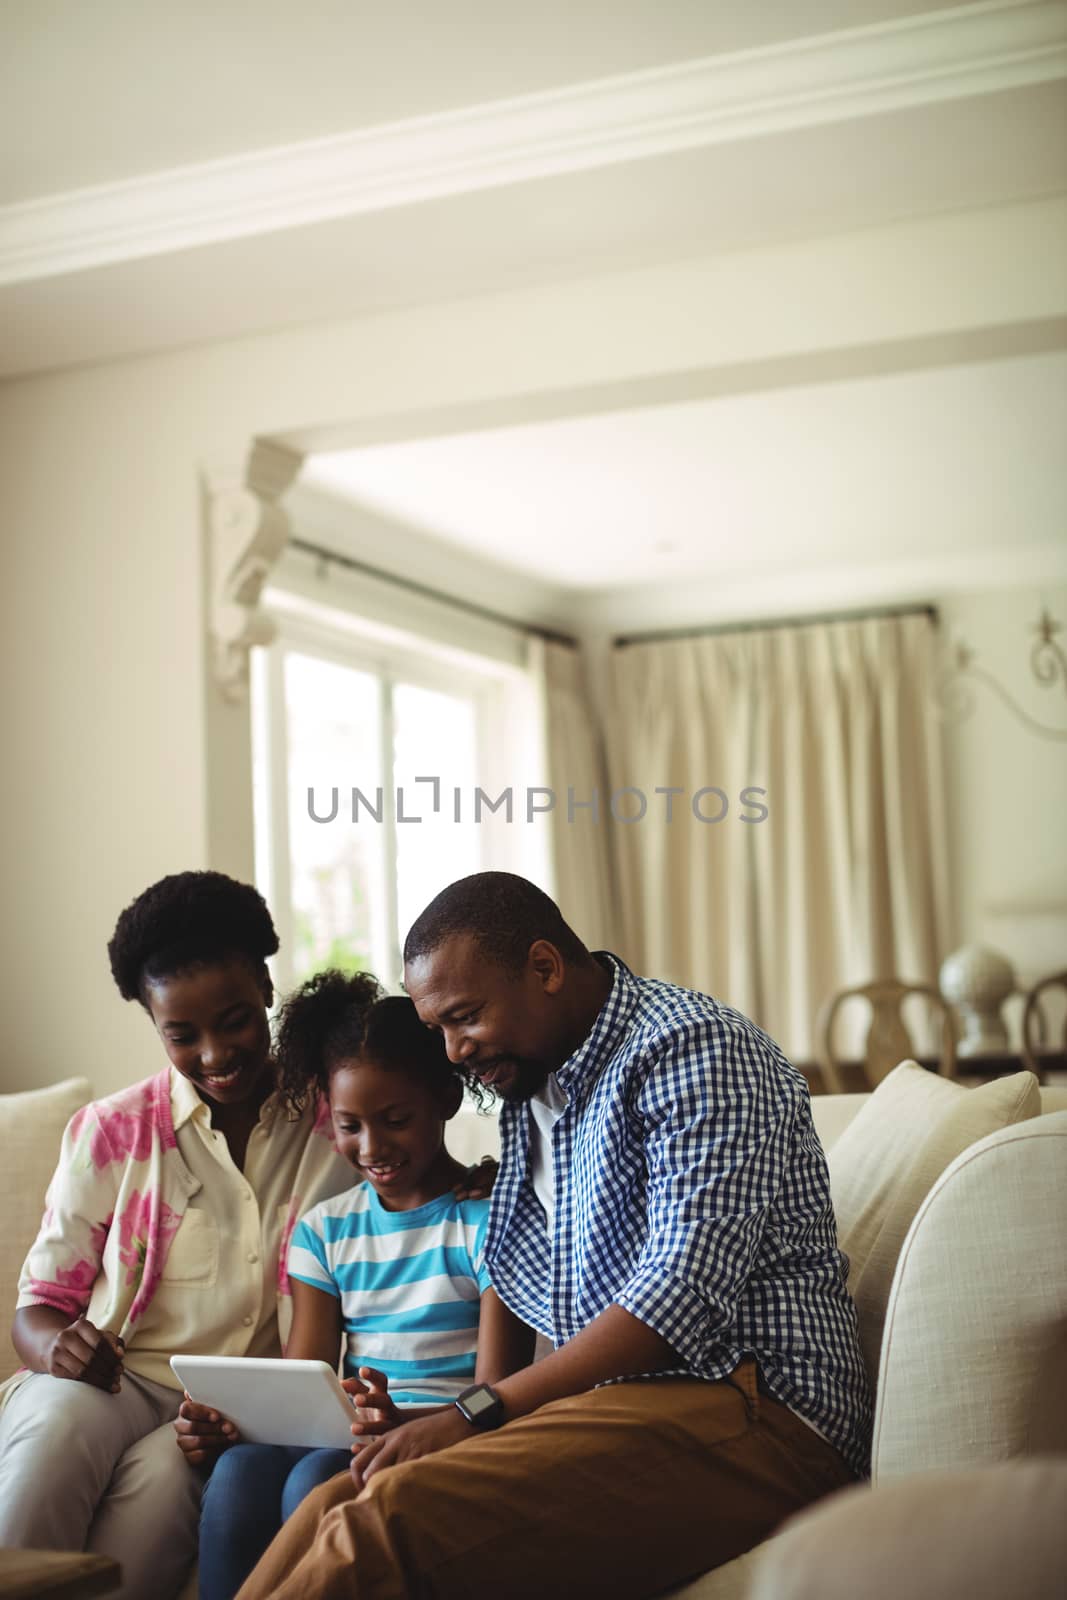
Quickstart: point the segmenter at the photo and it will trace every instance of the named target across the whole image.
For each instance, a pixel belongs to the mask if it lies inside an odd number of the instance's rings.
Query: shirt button
[[[253,1264],[259,1261],[259,1254],[254,1251],[249,1251],[247,1255],[247,1261]]]
[[[243,1319],[243,1324],[247,1327],[252,1326],[254,1318],[250,1315],[246,1315]]]
[[[243,1194],[243,1198],[248,1201],[252,1200],[253,1196],[251,1189],[246,1189]]]

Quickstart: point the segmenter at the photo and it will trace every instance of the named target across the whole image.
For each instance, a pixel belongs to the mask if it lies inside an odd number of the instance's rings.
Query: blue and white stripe
[[[474,1378],[481,1294],[490,1284],[484,1257],[489,1201],[459,1201],[450,1193],[412,1211],[386,1211],[370,1183],[364,1183],[313,1208],[294,1229],[288,1260],[289,1276],[339,1297],[346,1339],[345,1374],[354,1377],[360,1365],[372,1365],[388,1375],[390,1395],[399,1406],[451,1402]]]

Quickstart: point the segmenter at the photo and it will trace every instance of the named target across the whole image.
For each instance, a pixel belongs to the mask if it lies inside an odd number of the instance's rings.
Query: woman
[[[333,1148],[328,1108],[314,1100],[294,1119],[276,1097],[267,1011],[274,998],[266,960],[279,946],[267,906],[255,890],[216,872],[187,872],[163,879],[140,895],[121,915],[109,946],[112,973],[124,999],[140,1001],[156,1030],[170,1064],[158,1075],[83,1108],[67,1128],[41,1229],[23,1269],[11,1338],[28,1370],[11,1380],[0,1417],[0,1545],[98,1551],[121,1561],[124,1597],[163,1600],[176,1591],[194,1557],[201,1476],[184,1462],[171,1427],[183,1399],[168,1365],[173,1352],[279,1356],[288,1329],[289,1303],[284,1248],[296,1220],[308,1207],[349,1187],[351,1170]]]

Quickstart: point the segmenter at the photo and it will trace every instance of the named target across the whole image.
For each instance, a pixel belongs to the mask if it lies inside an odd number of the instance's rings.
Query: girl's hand
[[[354,1399],[358,1420],[351,1425],[351,1431],[357,1442],[353,1449],[359,1448],[370,1437],[384,1434],[401,1425],[403,1417],[387,1392],[388,1382],[386,1375],[371,1367],[359,1367],[359,1378],[342,1380],[342,1387]]]
[[[107,1330],[100,1330],[84,1316],[57,1332],[47,1351],[43,1370],[57,1378],[86,1382],[109,1392],[118,1393],[120,1389],[125,1345],[121,1338]]]
[[[235,1424],[210,1407],[197,1403],[186,1392],[174,1424],[178,1446],[190,1466],[198,1466],[213,1462],[220,1453],[240,1440]]]
[[[470,1167],[464,1177],[455,1186],[453,1192],[458,1200],[487,1198],[492,1191],[499,1169],[499,1163],[492,1157],[487,1155],[476,1165]]]

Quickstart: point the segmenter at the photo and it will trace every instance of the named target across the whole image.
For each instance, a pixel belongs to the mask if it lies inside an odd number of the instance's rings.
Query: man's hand
[[[360,1366],[358,1379],[342,1379],[342,1388],[354,1399],[358,1420],[351,1425],[351,1432],[359,1440],[384,1434],[401,1425],[404,1420],[403,1415],[389,1396],[387,1376],[376,1369]]]
[[[220,1453],[240,1439],[235,1424],[210,1407],[197,1403],[186,1392],[174,1425],[178,1446],[190,1466],[198,1466],[213,1462]]]
[[[374,1473],[382,1468],[440,1451],[475,1435],[476,1431],[453,1405],[447,1405],[430,1415],[404,1423],[383,1437],[371,1438],[361,1445],[356,1444],[350,1470],[357,1490],[362,1490]]]
[[[46,1351],[43,1370],[57,1378],[86,1382],[112,1393],[118,1393],[120,1389],[125,1345],[121,1338],[107,1330],[100,1330],[84,1316],[58,1330]]]

